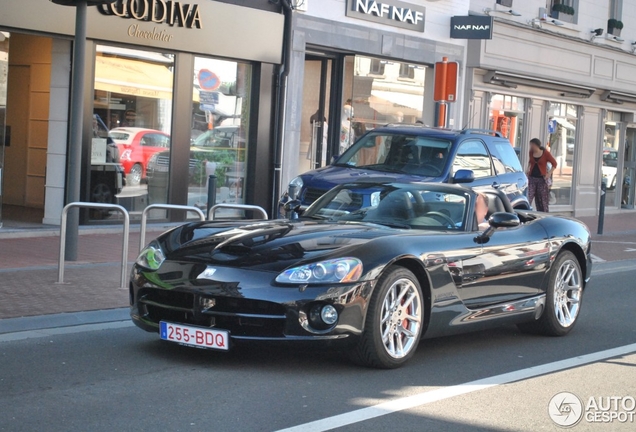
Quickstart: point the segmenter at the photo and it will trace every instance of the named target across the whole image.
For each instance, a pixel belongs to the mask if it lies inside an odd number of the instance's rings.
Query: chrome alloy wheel
[[[554,293],[554,301],[555,315],[560,325],[564,327],[569,327],[575,322],[580,308],[580,303],[582,291],[581,274],[579,269],[572,260],[565,260],[559,269],[555,280]]]
[[[422,318],[422,299],[416,286],[409,279],[404,278],[396,280],[388,290],[382,303],[381,322],[380,326],[382,339],[386,352],[392,357],[398,359],[407,356],[417,343],[420,333]]]

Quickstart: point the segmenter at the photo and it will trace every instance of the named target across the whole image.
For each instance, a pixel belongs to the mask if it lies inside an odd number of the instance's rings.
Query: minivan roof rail
[[[468,128],[470,129],[465,129],[461,131],[461,134],[469,134],[473,133],[478,134],[485,134],[495,136],[501,138],[505,138],[501,132],[493,130],[486,129],[472,128]]]

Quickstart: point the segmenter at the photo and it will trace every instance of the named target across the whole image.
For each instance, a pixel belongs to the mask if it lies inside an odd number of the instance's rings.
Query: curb
[[[0,320],[0,335],[11,333],[66,327],[70,327],[126,321],[130,321],[130,308],[122,308],[82,312],[73,312],[57,314],[4,319]]]

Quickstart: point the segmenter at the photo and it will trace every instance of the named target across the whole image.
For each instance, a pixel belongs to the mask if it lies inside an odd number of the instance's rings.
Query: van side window
[[[456,172],[461,169],[473,170],[475,178],[479,178],[488,177],[493,175],[492,166],[490,156],[483,142],[479,140],[466,140],[460,144],[453,165],[453,172]]]
[[[513,172],[523,172],[520,161],[514,149],[510,143],[506,141],[501,142],[492,142],[490,145],[493,157],[493,161],[497,174],[501,174]]]

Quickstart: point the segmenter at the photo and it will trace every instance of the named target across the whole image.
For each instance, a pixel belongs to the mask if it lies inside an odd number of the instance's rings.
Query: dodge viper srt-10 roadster
[[[307,341],[343,343],[342,349],[361,365],[379,368],[397,368],[412,357],[421,339],[514,324],[523,331],[561,337],[572,330],[579,315],[583,293],[591,272],[591,236],[586,226],[575,219],[529,211],[513,210],[504,192],[494,189],[475,190],[456,185],[424,183],[399,184],[378,180],[338,185],[302,211],[299,202],[289,201],[287,210],[301,212],[298,220],[216,221],[189,223],[175,228],[156,238],[142,251],[133,268],[130,283],[131,317],[135,324],[165,340],[196,347],[227,350],[240,341]]]

